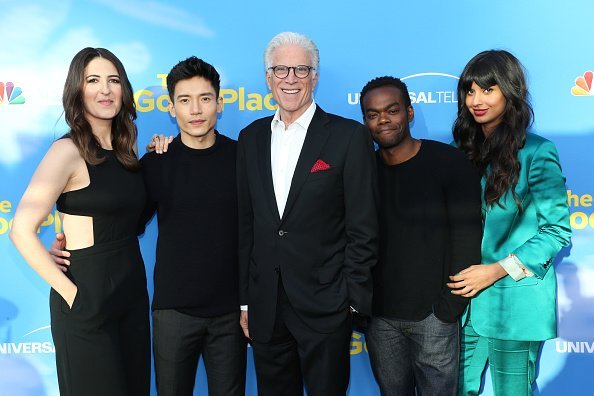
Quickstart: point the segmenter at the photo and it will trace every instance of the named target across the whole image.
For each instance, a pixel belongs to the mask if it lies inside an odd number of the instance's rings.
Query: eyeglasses
[[[298,78],[302,79],[308,77],[312,69],[315,70],[315,68],[310,66],[304,65],[300,65],[292,67],[287,66],[283,65],[273,66],[268,68],[268,70],[272,70],[274,74],[277,78],[282,79],[286,78],[289,74],[292,68],[294,72],[294,75]]]

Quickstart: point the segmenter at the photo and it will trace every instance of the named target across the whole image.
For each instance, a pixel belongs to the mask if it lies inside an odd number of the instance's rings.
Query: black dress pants
[[[208,385],[208,395],[213,396],[244,396],[245,390],[247,341],[239,324],[239,311],[214,317],[197,317],[170,309],[153,311],[153,338],[156,380],[159,396],[193,396],[197,366],[201,354],[204,361]]]
[[[292,396],[303,395],[303,385],[309,396],[334,396],[345,395],[349,385],[350,367],[350,343],[352,331],[352,322],[350,313],[345,310],[343,323],[332,333],[326,334],[314,331],[298,316],[290,304],[280,278],[279,279],[278,295],[276,316],[272,338],[269,342],[262,343],[253,341],[253,350],[259,396]]]
[[[128,239],[99,244],[88,248],[71,251],[71,263],[67,275],[79,288],[71,309],[59,294],[52,289],[50,295],[50,303],[52,334],[56,350],[56,362],[61,396],[142,396],[150,394],[150,341],[148,297],[145,272],[136,236]]]

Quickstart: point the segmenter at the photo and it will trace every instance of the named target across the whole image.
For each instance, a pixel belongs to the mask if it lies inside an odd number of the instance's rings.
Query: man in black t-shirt
[[[246,341],[238,323],[239,317],[237,246],[236,142],[218,133],[215,129],[218,115],[222,110],[219,74],[213,66],[194,56],[175,65],[167,76],[167,86],[170,98],[169,114],[176,119],[180,134],[170,143],[166,154],[148,153],[141,160],[148,196],[146,218],[157,212],[159,231],[156,255],[153,308],[153,338],[156,379],[159,395],[192,395],[198,360],[201,354],[204,360],[210,395],[243,395],[245,389]]]
[[[381,77],[370,81],[362,90],[360,102],[364,120],[378,146],[377,158],[379,194],[380,244],[378,265],[374,269],[373,315],[366,334],[367,343],[373,372],[383,394],[408,395],[420,394],[425,395],[453,395],[457,394],[459,351],[459,318],[467,304],[467,299],[451,294],[447,285],[448,277],[473,264],[480,263],[481,225],[481,205],[479,175],[468,160],[454,147],[430,140],[421,140],[411,137],[410,124],[415,116],[406,85],[398,79],[391,77]]]

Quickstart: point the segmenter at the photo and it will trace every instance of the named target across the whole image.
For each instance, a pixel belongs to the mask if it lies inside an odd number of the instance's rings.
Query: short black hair
[[[181,61],[172,68],[167,77],[167,88],[171,101],[174,102],[174,92],[176,84],[181,80],[185,80],[195,77],[201,77],[211,82],[216,94],[217,99],[219,97],[220,87],[220,76],[216,69],[210,64],[194,56],[192,56],[182,61]]]
[[[399,89],[403,96],[405,103],[406,107],[411,106],[411,102],[408,90],[406,84],[399,79],[391,76],[384,76],[382,77],[378,77],[371,80],[364,86],[361,92],[359,100],[361,109],[364,117],[365,115],[365,111],[363,107],[363,100],[367,93],[372,90],[378,88],[385,86],[393,86]]]

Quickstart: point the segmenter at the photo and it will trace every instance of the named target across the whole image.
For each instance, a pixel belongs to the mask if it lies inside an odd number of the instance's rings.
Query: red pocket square
[[[327,163],[322,160],[320,160],[318,159],[312,167],[310,171],[310,173],[313,173],[327,170],[331,168],[331,166]]]

